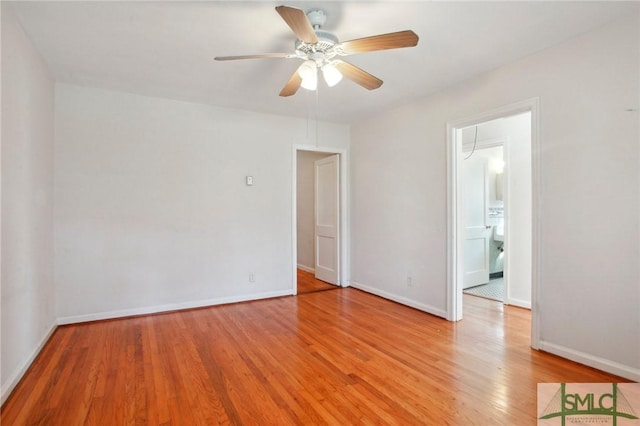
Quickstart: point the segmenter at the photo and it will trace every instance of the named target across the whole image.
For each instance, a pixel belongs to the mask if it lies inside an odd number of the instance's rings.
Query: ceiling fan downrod
[[[325,24],[327,17],[326,13],[322,10],[318,9],[314,9],[307,12],[308,19],[314,30],[318,30]]]

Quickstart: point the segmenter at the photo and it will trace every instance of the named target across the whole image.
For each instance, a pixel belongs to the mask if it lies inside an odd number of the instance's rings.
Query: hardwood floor
[[[479,298],[465,297],[465,320],[455,324],[354,289],[346,288],[281,298],[124,319],[104,321],[59,327],[1,410],[1,425],[122,425],[126,424],[181,425],[239,424],[280,425],[293,424],[516,425],[535,424],[537,382],[607,382],[624,380],[529,348],[529,312]]]
[[[315,274],[307,272],[297,268],[297,291],[298,295],[312,292],[328,290],[339,289],[340,287],[322,281],[315,278]]]

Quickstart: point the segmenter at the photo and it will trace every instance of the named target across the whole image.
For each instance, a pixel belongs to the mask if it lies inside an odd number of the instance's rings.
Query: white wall
[[[315,171],[314,162],[333,154],[309,151],[297,151],[297,170],[296,188],[297,208],[297,264],[307,269],[315,269],[315,228],[314,221],[315,203],[314,199],[315,189]]]
[[[307,124],[305,120],[224,109],[202,105],[68,85],[59,83],[56,87],[55,187],[55,280],[57,287],[57,312],[63,322],[218,303],[292,293],[292,224],[293,145],[306,143]],[[321,123],[319,145],[343,149],[349,145],[348,126]],[[253,175],[254,186],[245,186],[245,175]],[[256,282],[249,282],[249,274],[254,274]]]
[[[352,226],[351,277],[354,285],[442,315],[446,311],[447,219],[446,123],[534,97],[540,98],[541,109],[539,210],[540,294],[537,307],[541,317],[540,332],[541,348],[640,380],[639,216],[639,113],[626,110],[639,107],[639,21],[637,16],[609,25],[465,82],[427,98],[352,126],[351,162]],[[406,285],[407,270],[413,274],[413,288]]]
[[[2,187],[1,230],[1,363],[0,368],[2,402],[7,397],[55,325],[53,275],[53,205],[52,201],[54,97],[53,81],[42,59],[33,47],[20,26],[9,4],[1,2],[2,26],[2,122],[1,173]]]
[[[503,120],[508,138],[506,152],[506,168],[507,180],[506,196],[508,205],[505,241],[508,268],[506,272],[507,288],[507,303],[527,308],[531,308],[532,292],[532,190],[531,113],[525,113]]]

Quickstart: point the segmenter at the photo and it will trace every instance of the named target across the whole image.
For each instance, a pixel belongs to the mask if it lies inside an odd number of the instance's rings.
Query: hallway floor
[[[336,289],[340,288],[339,286],[333,285],[320,280],[316,279],[313,273],[307,272],[297,268],[297,294],[303,294],[320,291]]]
[[[463,293],[474,296],[482,297],[488,299],[503,302],[504,298],[504,277],[499,278],[491,279],[489,283],[465,289]]]

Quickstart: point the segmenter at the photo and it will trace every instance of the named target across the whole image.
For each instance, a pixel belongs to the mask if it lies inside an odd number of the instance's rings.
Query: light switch
[[[246,176],[246,185],[248,186],[252,186],[253,184],[253,177],[251,176]]]

